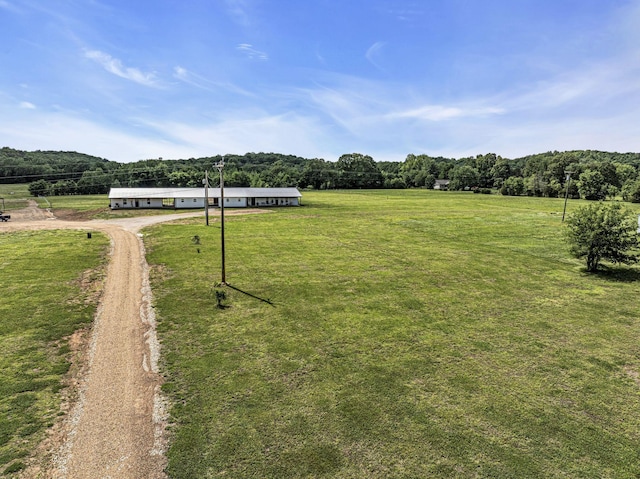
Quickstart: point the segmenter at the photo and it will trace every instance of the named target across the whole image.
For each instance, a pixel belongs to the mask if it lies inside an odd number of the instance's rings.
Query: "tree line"
[[[343,155],[335,162],[274,153],[247,153],[243,155],[225,155],[225,186],[296,187],[304,189],[433,188],[437,180],[448,180],[448,189],[482,192],[498,191],[504,195],[521,195],[555,197],[568,193],[570,197],[597,200],[621,195],[627,201],[640,202],[640,153],[615,153],[587,150],[562,152],[554,151],[509,160],[493,153],[457,159],[410,154],[402,161],[377,162],[369,155],[353,153]],[[121,163],[75,152],[38,151],[26,152],[5,147],[0,149],[0,183],[29,183],[32,195],[104,194],[112,187],[202,187],[205,169],[210,171],[211,185],[216,187],[218,179],[214,165],[224,158],[220,156],[172,160],[151,159],[128,163]],[[571,180],[567,182],[569,171]]]

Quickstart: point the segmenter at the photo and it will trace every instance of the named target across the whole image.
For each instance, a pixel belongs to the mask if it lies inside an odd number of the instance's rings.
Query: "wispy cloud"
[[[311,118],[296,114],[270,115],[253,111],[247,111],[228,116],[221,120],[207,123],[192,124],[152,120],[148,125],[154,128],[173,145],[180,144],[186,149],[200,152],[204,156],[206,151],[227,152],[272,151],[279,152],[286,151],[311,157],[323,155],[328,152],[319,150],[319,145],[327,144],[328,138],[324,138],[324,142],[319,140],[318,136],[324,136],[315,120]]]
[[[185,83],[198,88],[209,91],[213,90],[212,83],[201,76],[194,73],[180,66],[176,66],[174,69],[174,78],[175,78]]]
[[[421,107],[392,113],[386,116],[390,119],[414,119],[435,122],[467,117],[482,117],[490,115],[497,115],[506,112],[502,108],[490,106],[483,107],[471,106],[455,106],[433,105],[426,105]]]
[[[384,42],[378,41],[371,46],[366,52],[365,57],[370,63],[378,69],[383,70],[381,66],[378,61],[378,57],[380,56],[382,50],[386,43]]]
[[[255,95],[248,91],[230,83],[223,83],[210,80],[200,75],[180,66],[176,66],[174,69],[174,78],[184,83],[199,89],[211,92],[222,90],[244,96],[251,97],[255,97]]]
[[[247,57],[253,60],[268,61],[268,55],[264,52],[255,49],[251,44],[244,43],[239,45],[235,48],[240,51],[247,55]]]
[[[235,22],[242,26],[248,26],[250,23],[249,16],[247,12],[247,5],[246,0],[225,0],[229,14],[233,18]]]
[[[25,101],[24,101],[19,104],[20,108],[25,109],[36,109],[36,107],[33,103]]]
[[[155,73],[145,73],[137,68],[129,67],[125,67],[119,59],[114,58],[109,54],[96,50],[85,50],[85,57],[94,61],[103,67],[107,71],[117,76],[148,87],[159,87]]]

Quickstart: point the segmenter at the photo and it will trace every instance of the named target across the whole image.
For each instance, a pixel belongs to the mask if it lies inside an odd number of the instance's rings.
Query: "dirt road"
[[[112,251],[104,286],[104,291],[93,326],[84,375],[79,379],[78,398],[63,424],[56,426],[55,438],[49,440],[49,460],[46,466],[37,464],[27,469],[22,477],[53,478],[111,478],[118,479],[163,478],[165,441],[164,433],[165,407],[160,392],[161,377],[158,372],[157,361],[159,350],[155,332],[155,318],[152,310],[147,266],[142,243],[136,232],[145,225],[198,215],[203,213],[189,213],[104,221],[69,222],[56,220],[52,214],[38,210],[32,205],[28,211],[12,213],[12,221],[0,224],[0,232],[22,229],[60,229],[101,230],[111,238]]]

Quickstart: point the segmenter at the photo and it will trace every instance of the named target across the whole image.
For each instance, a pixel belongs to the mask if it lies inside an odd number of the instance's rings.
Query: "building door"
[[[138,208],[139,206],[139,201],[137,200],[135,200],[135,207]]]

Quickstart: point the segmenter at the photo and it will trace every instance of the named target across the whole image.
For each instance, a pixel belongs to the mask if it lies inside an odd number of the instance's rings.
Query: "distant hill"
[[[42,179],[52,180],[67,179],[78,179],[84,171],[91,170],[98,168],[106,171],[118,169],[119,164],[108,160],[81,153],[73,152],[49,151],[24,151],[3,147],[0,151],[0,183],[26,183]]]
[[[432,188],[436,179],[450,179],[449,188],[482,190],[499,189],[505,194],[523,194],[535,196],[557,196],[564,193],[567,170],[572,172],[571,196],[580,197],[577,181],[582,173],[588,172],[596,192],[588,193],[589,197],[613,196],[630,190],[631,184],[639,181],[640,153],[623,153],[588,150],[552,151],[510,159],[491,153],[457,159],[431,156],[423,154],[408,154],[403,162],[376,162],[368,155],[353,153],[343,155],[335,162],[276,153],[247,153],[243,155],[225,155],[225,182],[226,186],[289,187],[323,189],[346,188]],[[223,159],[222,155],[184,159],[151,159],[128,163],[120,163],[76,152],[42,151],[22,151],[5,147],[0,149],[0,183],[32,183],[32,194],[54,195],[106,193],[111,186],[174,187],[201,187],[207,169],[211,186],[216,186],[219,178],[215,165]]]

